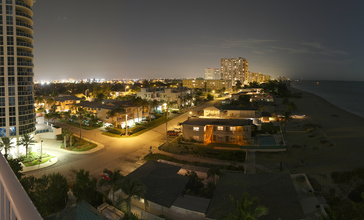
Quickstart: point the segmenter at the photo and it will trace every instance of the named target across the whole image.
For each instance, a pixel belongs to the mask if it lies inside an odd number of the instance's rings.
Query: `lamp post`
[[[127,114],[125,114],[125,124],[126,134],[124,135],[128,136],[128,132],[127,121]]]
[[[126,95],[126,91],[129,87],[130,86],[125,86],[125,93]]]
[[[42,159],[42,146],[43,140],[41,140],[41,145],[40,158],[40,162]]]

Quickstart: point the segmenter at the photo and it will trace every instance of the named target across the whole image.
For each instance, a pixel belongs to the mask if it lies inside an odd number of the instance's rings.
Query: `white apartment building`
[[[15,137],[36,131],[35,122],[35,113],[33,89],[33,70],[34,66],[33,61],[33,15],[32,7],[34,2],[33,0],[2,0],[0,3],[1,24],[0,33],[0,39],[1,43],[0,48],[0,136]]]
[[[221,74],[221,78],[224,80],[232,80],[232,85],[235,86],[237,81],[240,81],[243,85],[248,76],[249,70],[249,62],[244,58],[238,57],[240,58],[225,58],[221,59],[221,69],[220,67]]]
[[[190,104],[192,104],[187,102],[191,102],[194,91],[193,89],[183,88],[155,88],[151,87],[153,88],[141,88],[141,91],[137,92],[137,96],[143,99],[149,100],[153,100],[169,102],[177,102],[176,106],[184,106]]]
[[[220,70],[219,68],[206,68],[205,71],[205,79],[209,79],[216,80],[214,79],[218,80],[221,79],[221,75]]]

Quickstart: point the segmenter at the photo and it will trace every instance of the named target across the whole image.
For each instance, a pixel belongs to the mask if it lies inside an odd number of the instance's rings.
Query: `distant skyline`
[[[220,67],[220,58],[243,57],[249,61],[249,71],[259,72],[272,77],[284,76],[297,79],[314,80],[357,80],[364,81],[363,67],[364,29],[363,1],[274,1],[268,0],[262,1],[200,0],[196,1],[188,0],[179,1],[163,0],[144,1],[80,0],[37,0],[33,7],[34,17],[34,64],[35,80],[59,80],[71,78],[81,79],[88,78],[120,79],[147,78],[182,78],[203,77],[205,68],[213,68]]]

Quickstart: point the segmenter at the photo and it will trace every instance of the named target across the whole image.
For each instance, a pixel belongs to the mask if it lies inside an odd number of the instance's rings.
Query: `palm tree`
[[[46,102],[48,106],[48,107],[53,105],[55,103],[55,99],[53,98],[49,98],[49,100],[48,98]]]
[[[108,176],[108,179],[104,178],[99,181],[99,186],[105,186],[105,185],[109,188],[105,193],[107,196],[111,191],[112,193],[112,200],[114,204],[114,193],[121,188],[120,183],[120,181],[125,177],[119,173],[122,170],[114,170],[113,172],[109,170],[105,169],[104,169],[103,173]]]
[[[236,214],[231,213],[224,218],[224,219],[229,220],[256,220],[260,218],[260,217],[268,214],[270,210],[266,207],[262,205],[255,205],[257,204],[254,204],[259,202],[259,198],[257,197],[252,197],[247,194],[248,193],[244,193],[241,198],[240,201],[234,199],[230,194],[230,199],[232,202],[234,206]]]
[[[7,158],[8,156],[8,151],[15,146],[11,146],[13,145],[12,139],[8,137],[1,137],[2,142],[0,142],[0,147],[1,151],[3,148],[5,151],[4,157]]]
[[[25,146],[26,150],[26,158],[28,155],[28,147],[35,144],[36,143],[38,143],[34,140],[33,136],[32,136],[29,134],[24,134],[20,140],[17,144],[19,145],[17,146],[21,145]]]
[[[80,124],[80,140],[81,138],[82,122],[84,118],[84,116],[86,113],[86,112],[82,107],[78,107],[76,113],[77,116]]]
[[[220,176],[221,172],[219,168],[220,167],[214,166],[210,168],[207,173],[207,178],[209,178],[210,176],[213,178],[213,182],[216,186],[217,182],[217,179],[215,179],[216,176]]]
[[[67,123],[71,117],[71,112],[70,111],[66,111],[62,113],[62,116],[65,121],[65,123]]]
[[[137,180],[133,180],[127,177],[125,178],[124,178],[122,182],[121,189],[126,196],[126,198],[120,201],[123,202],[123,200],[126,204],[127,213],[128,217],[131,213],[131,201],[134,197],[135,198],[139,199],[143,197],[146,192],[146,188],[144,184],[141,181]]]
[[[284,127],[283,132],[284,134],[286,131],[286,125],[287,121],[290,121],[291,117],[291,112],[289,111],[284,111],[283,114],[284,117],[283,126]]]
[[[116,115],[115,111],[111,110],[106,113],[109,118],[111,118],[112,122],[112,123],[114,126],[115,128],[115,123],[114,118]]]

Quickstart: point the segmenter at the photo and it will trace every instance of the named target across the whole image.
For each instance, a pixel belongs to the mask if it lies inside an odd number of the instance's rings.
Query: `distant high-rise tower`
[[[249,70],[249,62],[244,58],[238,57],[240,58],[225,58],[221,59],[221,66],[220,70],[221,72],[221,76],[223,80],[232,80],[232,84],[235,85],[236,81],[240,81],[243,85],[244,84],[248,74]]]
[[[33,79],[34,74],[33,71],[33,20],[32,18],[33,14],[32,7],[35,0],[1,0],[0,3],[0,64],[0,136],[14,137],[35,131],[35,112],[34,108]]]
[[[220,69],[218,68],[206,68],[205,71],[205,79],[210,79],[217,80],[221,79]]]

